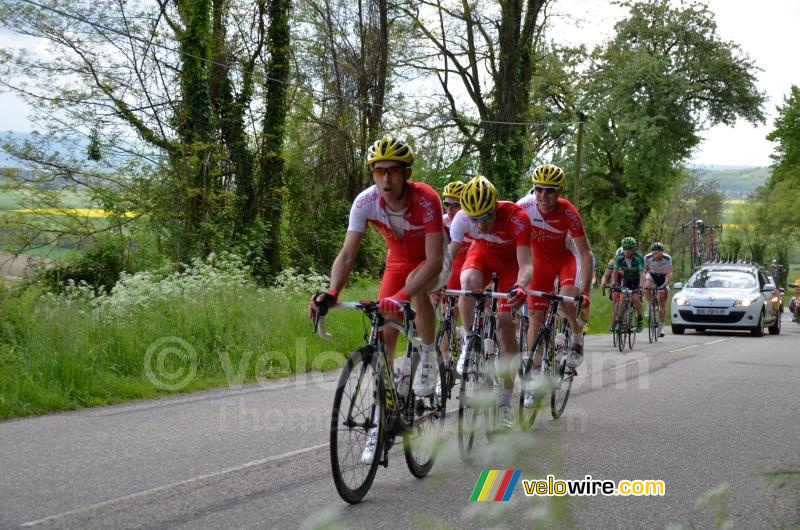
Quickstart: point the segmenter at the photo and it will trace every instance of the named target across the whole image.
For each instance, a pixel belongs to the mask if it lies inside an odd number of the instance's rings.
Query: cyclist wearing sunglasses
[[[462,269],[460,279],[463,290],[482,290],[491,280],[493,272],[498,274],[498,292],[508,292],[514,296],[499,302],[498,307],[499,314],[497,332],[504,360],[510,367],[510,360],[518,351],[510,310],[525,301],[524,287],[531,278],[530,221],[522,208],[509,201],[498,201],[496,187],[485,177],[478,175],[467,183],[461,195],[461,210],[453,220],[451,231],[453,241],[450,246],[451,253],[456,254],[467,235],[473,238]],[[500,391],[498,398],[501,425],[509,430],[512,425],[510,398],[513,389],[514,373],[510,370],[505,370],[504,389]],[[475,299],[470,297],[460,297],[459,306],[465,329],[471,329]],[[456,370],[462,374],[467,348],[463,346]]]
[[[390,136],[384,136],[369,148],[367,159],[374,183],[355,198],[351,208],[348,227],[343,245],[332,266],[329,292],[314,295],[309,306],[309,316],[313,317],[320,310],[325,311],[335,303],[353,267],[368,223],[372,224],[384,238],[388,248],[385,269],[378,295],[381,311],[388,316],[395,316],[403,303],[411,300],[416,311],[416,325],[423,344],[420,349],[420,364],[414,385],[414,392],[419,396],[428,396],[433,392],[438,375],[434,344],[436,315],[427,292],[434,290],[443,266],[444,240],[441,203],[437,192],[429,185],[419,182],[409,182],[415,157],[411,148],[406,142]],[[384,339],[390,359],[394,353],[399,332],[388,326],[384,330]]]
[[[530,194],[517,202],[527,213],[531,220],[531,236],[530,243],[533,259],[533,276],[528,288],[545,292],[552,291],[557,277],[560,285],[559,294],[574,297],[583,292],[583,305],[588,309],[592,277],[592,253],[585,232],[581,217],[574,205],[566,199],[560,197],[566,177],[562,169],[552,164],[546,164],[535,168],[532,177],[533,188]],[[565,304],[563,308],[573,334],[572,351],[566,364],[573,369],[582,363],[583,357],[583,329],[578,323],[574,304]],[[533,344],[537,333],[542,324],[549,301],[545,298],[530,296],[528,302],[531,318],[528,337],[529,349]],[[541,368],[541,353],[537,352],[534,362],[534,369]],[[576,285],[579,278],[581,285]]]
[[[663,244],[655,241],[651,247],[651,252],[645,255],[643,259],[645,266],[645,286],[648,290],[644,291],[648,304],[653,293],[648,289],[655,287],[662,288],[658,292],[659,320],[658,333],[660,338],[664,336],[663,327],[666,317],[666,300],[668,289],[668,284],[672,277],[673,271],[671,256],[665,252]]]
[[[461,209],[461,194],[466,185],[461,181],[454,181],[447,184],[443,190],[443,204],[445,211],[443,215],[443,223],[449,238],[448,242],[452,240],[450,233],[453,219]],[[446,286],[447,288],[456,290],[461,289],[460,274],[463,265],[472,240],[472,238],[465,234],[457,255],[452,257],[451,273]]]
[[[604,273],[599,284],[601,288],[604,292],[607,286],[613,286],[616,282],[616,276],[614,273],[614,268],[617,257],[623,255],[623,248],[619,246],[613,257],[608,262]],[[617,291],[609,290],[609,297],[612,302],[611,320],[609,330],[612,334],[615,330],[615,316],[617,311],[616,307],[619,302],[621,297],[621,293]]]
[[[626,287],[634,291],[632,298],[637,315],[637,333],[642,331],[643,327],[642,288],[645,281],[645,266],[643,257],[636,251],[638,244],[637,240],[632,237],[626,237],[621,240],[621,245],[623,249],[623,254],[616,257],[614,268],[614,275],[621,277],[621,287]],[[614,322],[616,324],[618,316],[619,304],[615,306]]]

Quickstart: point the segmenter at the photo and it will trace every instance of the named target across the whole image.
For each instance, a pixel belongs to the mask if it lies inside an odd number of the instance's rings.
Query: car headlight
[[[674,303],[679,306],[686,306],[690,305],[690,303],[688,299],[683,297],[677,296],[673,299]]]
[[[736,300],[734,304],[734,307],[748,307],[756,302],[761,298],[757,296],[756,297]]]

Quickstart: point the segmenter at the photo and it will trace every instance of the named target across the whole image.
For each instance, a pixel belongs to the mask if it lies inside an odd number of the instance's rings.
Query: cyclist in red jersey
[[[464,182],[458,180],[448,183],[443,190],[443,205],[445,212],[442,218],[446,236],[446,243],[449,244],[452,240],[450,233],[452,222],[456,215],[461,209],[461,194],[465,186]],[[445,270],[449,261],[450,274],[445,288],[457,290],[461,288],[460,273],[472,240],[469,236],[465,235],[458,252],[455,256],[451,255],[449,249],[445,251]],[[459,340],[463,344],[466,338],[466,334],[462,326],[457,326]],[[447,337],[443,336],[440,346],[445,352]],[[437,302],[442,298],[436,293],[432,293]],[[456,305],[455,312],[456,318],[458,318],[458,310]]]
[[[443,215],[443,222],[449,242],[453,240],[450,234],[453,219],[461,209],[461,194],[466,185],[461,181],[452,181],[445,186],[443,192],[443,204],[445,211]],[[452,260],[451,273],[446,286],[449,289],[461,289],[460,273],[470,246],[472,239],[469,235],[465,234],[457,255],[451,256]]]
[[[415,394],[425,397],[433,392],[438,375],[434,344],[435,336],[435,311],[427,293],[434,288],[443,267],[444,238],[441,203],[437,192],[427,184],[419,182],[409,182],[414,156],[411,147],[401,140],[386,135],[369,148],[368,161],[375,184],[359,194],[352,204],[348,228],[343,245],[332,266],[328,292],[313,296],[309,308],[309,316],[313,317],[323,304],[326,310],[335,303],[353,267],[368,223],[372,224],[384,238],[388,247],[385,270],[378,295],[381,311],[388,316],[395,315],[402,303],[410,300],[416,311],[416,325],[423,344],[420,349],[420,363],[414,386]],[[394,355],[398,333],[394,328],[386,327],[384,331],[385,344],[390,358]]]
[[[584,229],[581,217],[574,205],[569,201],[560,197],[566,177],[561,167],[549,164],[535,168],[532,178],[534,186],[530,194],[519,201],[518,205],[526,211],[531,220],[531,246],[533,258],[533,277],[528,288],[545,292],[552,291],[557,277],[560,285],[559,294],[574,297],[582,294],[584,306],[588,308],[592,277],[592,253]],[[564,302],[563,309],[573,334],[571,354],[566,364],[573,369],[583,361],[583,329],[578,323],[574,304]],[[545,298],[530,296],[527,301],[531,314],[531,324],[529,328],[528,343],[531,348],[535,337],[542,324],[548,303]],[[537,351],[534,360],[534,370],[541,367],[541,353]],[[587,271],[580,275],[582,285],[576,286],[577,270]],[[575,244],[567,244],[569,240]]]
[[[524,302],[525,298],[523,287],[529,282],[531,275],[531,254],[529,246],[531,224],[523,209],[509,201],[497,201],[497,190],[484,176],[477,176],[468,182],[461,196],[461,210],[453,220],[451,228],[452,242],[450,246],[451,253],[457,253],[467,234],[473,238],[463,266],[460,278],[462,288],[466,290],[483,289],[491,279],[492,272],[498,274],[498,291],[509,292],[513,296],[498,304],[499,315],[497,331],[505,366],[510,366],[510,360],[518,351],[510,310]],[[514,371],[505,369],[504,386],[498,397],[501,425],[509,430],[512,425],[510,401],[514,380]],[[461,297],[459,304],[465,329],[471,329],[475,300],[470,297]],[[467,346],[462,349],[457,368],[458,373],[463,372]]]

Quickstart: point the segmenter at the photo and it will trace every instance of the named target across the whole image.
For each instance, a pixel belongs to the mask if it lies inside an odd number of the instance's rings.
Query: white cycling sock
[[[430,362],[431,357],[434,350],[434,344],[424,344],[420,346],[420,362],[425,363]]]
[[[572,340],[574,344],[583,346],[584,340],[584,335],[582,331],[581,332],[575,333],[573,334],[573,338]]]

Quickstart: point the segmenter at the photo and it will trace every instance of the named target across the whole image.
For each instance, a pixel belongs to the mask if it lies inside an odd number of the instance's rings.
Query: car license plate
[[[727,312],[725,308],[698,308],[697,310],[698,314],[703,315],[723,315]]]

